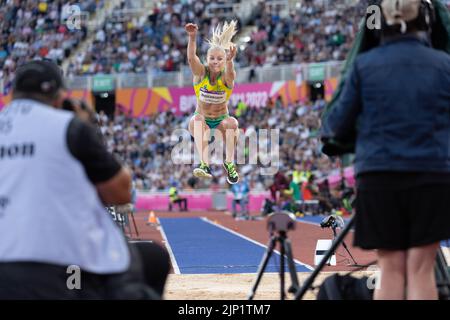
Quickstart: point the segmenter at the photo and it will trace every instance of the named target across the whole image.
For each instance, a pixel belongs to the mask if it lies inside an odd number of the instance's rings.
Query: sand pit
[[[168,280],[164,298],[167,300],[246,300],[256,278],[256,274],[221,274],[213,275],[209,274],[205,275],[182,275],[170,274]],[[265,273],[256,292],[255,300],[280,300],[280,286],[279,275],[276,273]],[[316,280],[315,285],[319,285],[327,277],[334,273],[320,273]],[[309,273],[298,273],[299,280],[302,284],[307,278]],[[365,271],[367,272],[355,272],[354,275],[358,277],[365,275],[370,276],[375,272]],[[315,299],[315,293],[308,291],[304,298],[308,300]],[[285,285],[288,289],[291,284],[289,274],[286,274],[286,279]],[[286,300],[292,300],[294,295],[288,294]]]

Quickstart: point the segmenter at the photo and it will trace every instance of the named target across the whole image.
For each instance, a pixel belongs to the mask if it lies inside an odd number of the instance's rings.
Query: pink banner
[[[134,88],[118,89],[116,92],[116,102],[119,108],[134,117],[141,117],[146,116],[160,112],[170,110],[177,115],[181,115],[184,113],[191,113],[198,103],[192,86],[189,87],[175,88],[164,87],[146,88]],[[239,101],[243,101],[250,107],[259,108],[268,106],[269,99],[275,100],[280,97],[284,105],[305,100],[307,93],[304,85],[297,86],[295,81],[279,81],[271,83],[262,83],[236,84],[230,99],[230,108],[235,107]]]
[[[169,196],[164,194],[140,194],[137,198],[136,208],[139,210],[155,210],[168,211],[169,200]],[[190,210],[197,210],[206,211],[213,210],[212,194],[208,192],[204,193],[198,194],[188,194],[184,195],[182,194],[179,196],[187,198],[188,208]],[[259,194],[250,194],[249,201],[249,211],[254,212],[260,212],[264,199],[269,197],[269,193],[261,193]],[[227,194],[227,210],[231,212],[233,196],[232,194]],[[237,210],[240,210],[239,206]]]
[[[177,115],[181,115],[185,113],[192,113],[198,103],[192,86],[179,88],[169,87],[139,88],[120,88],[116,90],[116,103],[118,108],[133,117],[145,117],[160,112],[170,110]],[[284,106],[298,102],[303,102],[308,100],[309,90],[306,82],[298,84],[297,81],[278,81],[267,83],[236,84],[230,99],[230,113],[240,100],[244,102],[250,107],[257,108],[268,107],[270,98],[273,102],[279,98]],[[337,79],[329,79],[325,82],[326,90],[326,96],[329,100],[336,87]]]

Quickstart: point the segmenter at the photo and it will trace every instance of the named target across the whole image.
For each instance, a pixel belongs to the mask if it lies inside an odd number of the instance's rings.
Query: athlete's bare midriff
[[[228,114],[228,104],[227,102],[222,104],[210,104],[199,101],[197,101],[197,105],[196,112],[197,112],[207,118],[217,118],[226,114]]]

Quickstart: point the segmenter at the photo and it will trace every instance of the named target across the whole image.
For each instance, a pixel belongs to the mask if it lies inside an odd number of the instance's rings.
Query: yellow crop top
[[[209,77],[209,70],[205,66],[205,75],[202,80],[195,84],[194,85],[194,89],[198,100],[210,104],[221,104],[227,102],[229,99],[233,90],[227,87],[221,77],[222,73],[218,77],[215,85],[211,85]]]

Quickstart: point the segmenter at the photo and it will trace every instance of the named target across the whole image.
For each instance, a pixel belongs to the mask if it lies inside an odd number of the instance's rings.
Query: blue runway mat
[[[237,235],[221,228],[200,218],[160,218],[159,220],[171,249],[177,265],[181,274],[211,274],[234,273],[256,273],[265,252],[266,248],[256,244]],[[274,253],[268,263],[265,272],[278,272],[280,259],[278,254]],[[296,264],[296,270],[301,272],[312,271],[303,265]],[[286,273],[286,279],[290,278]],[[276,250],[279,250],[278,245]]]

